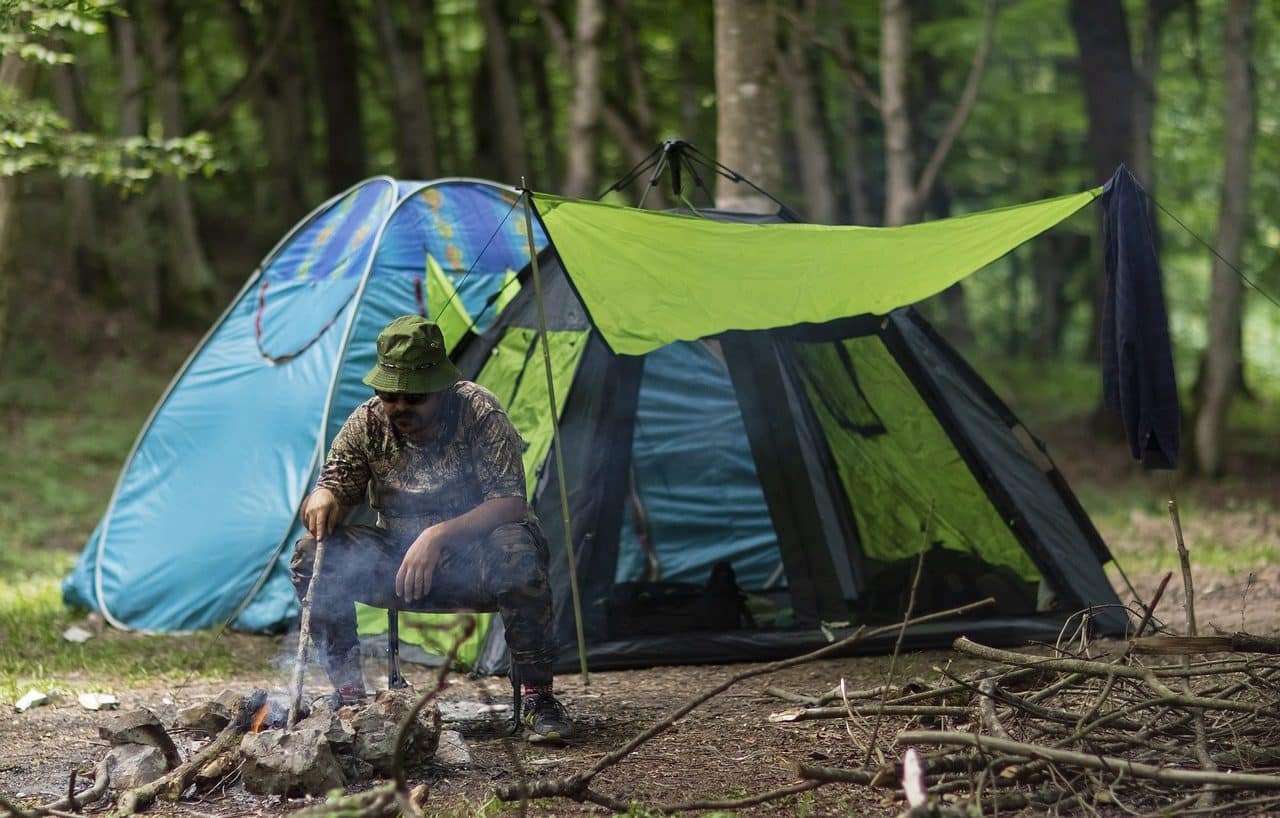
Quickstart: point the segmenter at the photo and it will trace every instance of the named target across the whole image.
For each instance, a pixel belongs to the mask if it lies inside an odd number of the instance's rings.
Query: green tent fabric
[[[867,314],[884,314],[934,295],[1081,209],[1101,194],[1099,189],[943,220],[892,228],[798,224],[743,224],[641,210],[535,193],[532,198],[552,241],[598,329],[616,354],[642,355],[671,342],[708,337],[724,331],[762,329]]]

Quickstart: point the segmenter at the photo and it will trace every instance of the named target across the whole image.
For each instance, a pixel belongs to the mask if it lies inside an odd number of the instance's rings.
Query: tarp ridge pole
[[[589,685],[589,679],[579,587],[576,572],[576,561],[564,469],[557,406],[540,274],[538,255],[533,239],[532,207],[530,193],[522,177],[521,184],[529,250],[543,356],[552,426],[554,455],[557,471],[565,546],[568,563],[571,594],[581,675],[584,685]]]

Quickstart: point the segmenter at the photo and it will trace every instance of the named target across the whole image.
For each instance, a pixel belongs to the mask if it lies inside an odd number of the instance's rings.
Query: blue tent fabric
[[[739,585],[749,589],[763,588],[780,564],[777,539],[748,442],[737,399],[724,363],[701,342],[677,342],[646,355],[638,400],[633,445],[636,493],[644,511],[645,525],[662,581],[706,584],[713,564],[723,559],[732,563]],[[646,558],[636,530],[636,520],[629,507],[623,516],[615,581],[621,582],[645,579]]]
[[[360,379],[370,366],[377,332],[397,314],[433,311],[419,296],[428,252],[435,258],[469,307],[477,310],[501,285],[508,270],[523,268],[529,258],[523,220],[513,217],[513,190],[477,180],[402,183],[385,177],[369,180],[329,201],[301,223],[271,253],[179,373],[147,422],[127,459],[107,509],[62,589],[66,602],[98,610],[114,625],[145,630],[188,630],[221,624],[234,616],[236,627],[255,631],[281,626],[297,614],[287,569],[290,545],[301,533],[296,513],[330,440],[352,409],[370,394]],[[538,231],[534,246],[546,246],[546,236]]]
[[[1105,186],[1101,199],[1104,211],[1105,253],[1107,283],[1100,342],[1105,405],[1121,413],[1132,456],[1151,469],[1176,469],[1179,455],[1181,413],[1175,378],[1159,261],[1155,251],[1147,194],[1123,164]]]

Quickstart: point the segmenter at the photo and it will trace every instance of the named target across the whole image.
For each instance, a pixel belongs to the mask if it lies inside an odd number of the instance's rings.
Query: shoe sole
[[[528,743],[535,744],[542,744],[546,743],[559,744],[567,744],[569,736],[563,736],[558,732],[554,732],[546,734],[537,733],[530,729],[524,730],[524,738]]]

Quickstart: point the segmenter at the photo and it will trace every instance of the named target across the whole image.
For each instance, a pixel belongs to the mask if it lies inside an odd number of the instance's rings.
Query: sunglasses
[[[432,397],[431,393],[391,393],[380,391],[375,391],[375,395],[385,404],[394,404],[402,402],[410,406],[419,406],[426,402]]]

